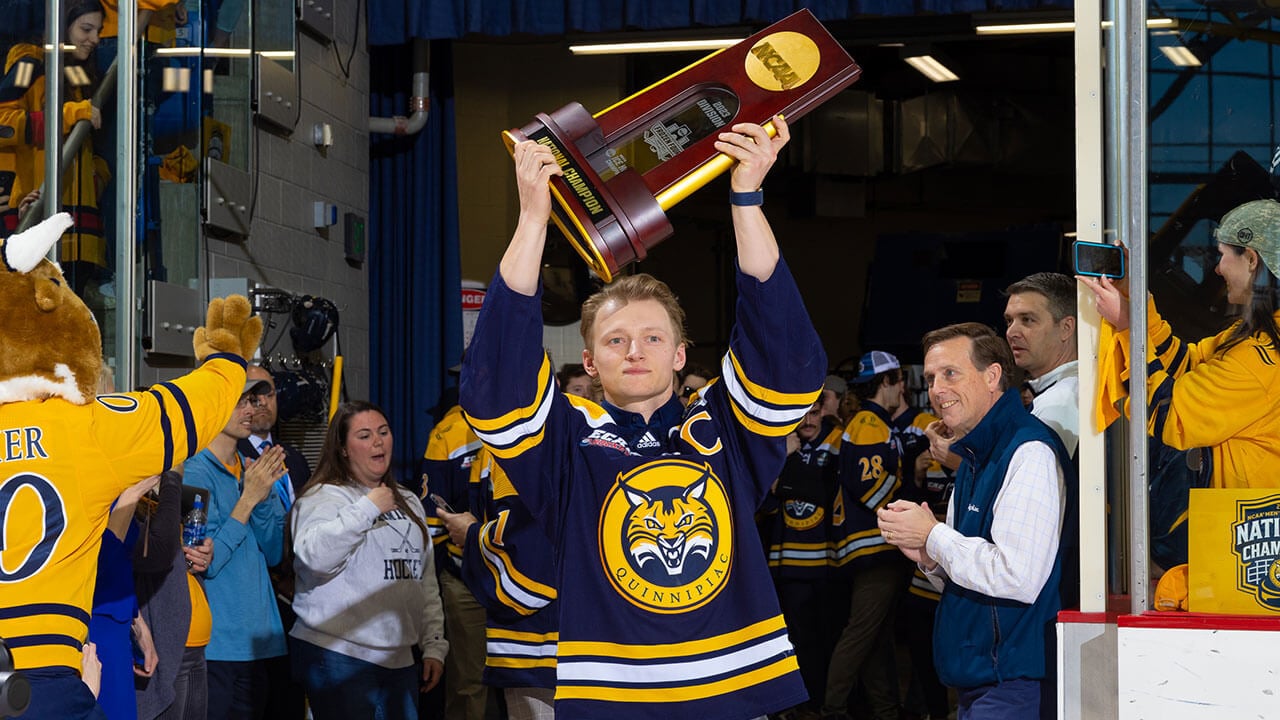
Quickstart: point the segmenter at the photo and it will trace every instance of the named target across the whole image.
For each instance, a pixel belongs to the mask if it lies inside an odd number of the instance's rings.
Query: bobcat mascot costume
[[[185,376],[140,392],[94,396],[102,365],[101,336],[91,312],[69,287],[58,267],[44,256],[72,222],[62,213],[25,232],[0,241],[0,636],[10,649],[15,665],[31,683],[31,705],[24,717],[93,718],[102,714],[79,675],[82,647],[86,639],[100,542],[113,500],[127,487],[172,467],[198,452],[223,429],[245,386],[245,359],[256,350],[263,327],[242,295],[211,302],[206,324],[193,335],[198,368]]]

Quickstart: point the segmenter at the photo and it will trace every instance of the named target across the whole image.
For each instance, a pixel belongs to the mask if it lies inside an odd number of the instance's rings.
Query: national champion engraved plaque
[[[528,126],[503,132],[509,151],[518,141],[533,140],[551,149],[564,174],[551,179],[552,219],[591,267],[608,283],[625,264],[645,258],[648,250],[674,232],[664,212],[733,165],[733,159],[714,149],[718,133],[740,122],[760,123],[773,135],[771,119],[779,114],[791,122],[857,81],[861,69],[808,10],[801,10],[735,45],[715,53],[592,116],[577,102],[549,114],[541,113]]]

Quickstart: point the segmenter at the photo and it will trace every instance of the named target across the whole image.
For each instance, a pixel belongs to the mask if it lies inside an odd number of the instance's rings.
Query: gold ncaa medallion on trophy
[[[503,132],[509,151],[518,142],[531,139],[551,149],[564,175],[551,177],[552,219],[594,271],[607,283],[624,265],[644,258],[649,250],[674,232],[664,212],[731,167],[734,159],[713,149],[718,132],[739,122],[761,123],[772,136],[772,118],[780,114],[789,120],[797,119],[855,82],[862,70],[808,10],[801,10],[736,44],[715,53],[592,116],[577,102],[550,113],[539,113],[530,125]]]

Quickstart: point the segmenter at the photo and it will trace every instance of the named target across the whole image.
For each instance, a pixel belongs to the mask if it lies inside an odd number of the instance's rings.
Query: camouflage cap
[[[1269,199],[1248,202],[1233,209],[1224,216],[1214,234],[1215,240],[1221,243],[1254,249],[1272,274],[1280,277],[1280,202]]]

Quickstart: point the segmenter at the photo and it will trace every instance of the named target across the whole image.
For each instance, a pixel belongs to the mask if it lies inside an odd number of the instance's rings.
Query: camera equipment
[[[12,656],[2,638],[0,638],[0,717],[18,716],[25,712],[30,702],[31,696],[31,688],[28,680],[19,672],[15,669]]]

